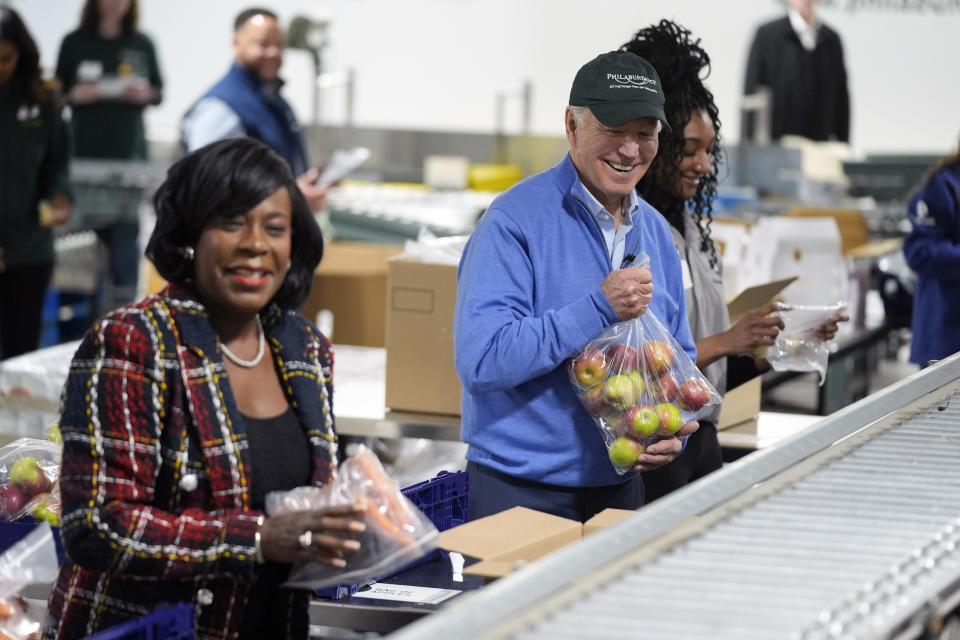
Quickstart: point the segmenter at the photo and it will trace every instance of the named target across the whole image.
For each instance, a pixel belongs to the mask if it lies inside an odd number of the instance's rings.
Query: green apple
[[[656,410],[650,405],[645,404],[633,406],[627,409],[624,414],[623,420],[631,434],[640,439],[651,436],[657,431],[659,424],[659,417]]]
[[[658,432],[663,435],[668,436],[674,435],[680,428],[683,422],[682,415],[679,409],[674,405],[670,403],[661,403],[656,405],[655,409],[659,419],[659,425]]]
[[[29,495],[36,495],[48,491],[51,485],[50,481],[44,473],[37,459],[31,456],[26,456],[15,461],[11,466],[9,472],[9,477],[10,481],[18,485]]]
[[[35,496],[27,506],[26,511],[38,521],[42,520],[48,522],[53,526],[59,526],[60,502],[52,493],[42,493]]]
[[[607,379],[604,385],[605,394],[607,403],[622,411],[635,404],[638,398],[637,387],[634,378],[626,374],[616,374]]]
[[[642,444],[628,437],[619,437],[611,445],[608,452],[610,460],[615,467],[629,467],[636,463],[639,456],[644,452],[644,448]]]
[[[62,437],[61,432],[57,423],[53,423],[46,430],[45,435],[46,439],[53,442],[58,444],[62,444]]]

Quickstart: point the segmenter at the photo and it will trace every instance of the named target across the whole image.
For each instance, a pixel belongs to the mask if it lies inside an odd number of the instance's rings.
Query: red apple
[[[654,373],[659,376],[665,373],[673,366],[674,360],[674,353],[668,342],[653,340],[644,343],[642,347],[642,356],[644,364],[649,373]]]
[[[619,373],[626,373],[638,369],[640,359],[639,352],[634,347],[621,343],[615,343],[608,348],[607,354],[610,365],[609,366],[611,371]]]
[[[608,365],[605,356],[603,352],[594,348],[590,348],[583,351],[573,359],[573,370],[576,381],[583,387],[591,387],[599,385],[604,381],[608,369]]]
[[[690,378],[682,383],[676,393],[674,399],[678,406],[682,409],[688,411],[697,411],[710,400],[710,391],[704,381],[698,378]]]
[[[639,396],[636,383],[632,376],[624,374],[616,374],[609,377],[604,385],[605,394],[607,403],[616,408],[622,411],[635,404]]]
[[[669,402],[673,397],[677,388],[677,384],[671,373],[665,373],[658,378],[649,380],[647,386],[648,391],[652,399],[656,402]]]
[[[37,459],[31,456],[28,456],[17,460],[11,465],[9,473],[10,481],[18,485],[30,496],[48,491],[51,485],[50,479],[46,476]]]
[[[683,422],[682,416],[680,411],[675,405],[668,403],[660,403],[655,407],[659,420],[658,432],[663,435],[668,436],[674,435],[680,428]]]
[[[659,425],[659,418],[656,410],[650,405],[644,404],[628,408],[624,414],[623,421],[631,434],[638,438],[642,439],[652,435],[656,432]]]
[[[15,484],[11,483],[0,484],[0,519],[7,520],[12,520],[27,502],[28,498],[21,488]]]
[[[636,463],[639,456],[644,453],[644,448],[642,444],[630,438],[624,437],[619,437],[611,445],[608,451],[609,458],[615,467],[629,467]]]

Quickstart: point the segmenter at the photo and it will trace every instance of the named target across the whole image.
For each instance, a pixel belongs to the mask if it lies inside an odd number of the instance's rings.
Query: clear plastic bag
[[[51,441],[25,437],[15,440],[0,448],[0,520],[16,520],[29,513],[56,526],[59,515],[59,487],[58,483],[61,457],[61,445]]]
[[[29,614],[26,602],[17,595],[26,585],[38,583],[42,584],[54,582],[58,574],[58,564],[53,534],[49,525],[43,524],[35,529],[0,555],[0,637],[15,640],[26,640],[30,638],[36,638],[39,633],[40,622]]]
[[[359,550],[346,556],[347,567],[339,568],[313,563],[302,564],[294,568],[284,586],[298,588],[316,589],[339,583],[355,583],[391,574],[436,548],[437,528],[411,501],[402,494],[397,484],[386,475],[377,457],[366,447],[360,446],[355,454],[341,464],[330,484],[324,487],[299,487],[287,492],[271,492],[266,499],[267,515],[365,502],[367,507],[364,517],[367,528],[357,539],[361,545]]]
[[[606,444],[611,462],[618,474],[623,474],[633,466],[646,447],[662,438],[673,437],[682,425],[693,420],[703,408],[721,402],[720,396],[684,350],[650,310],[639,317],[613,325],[588,343],[583,350],[568,362],[568,373],[575,391],[598,428]],[[649,257],[642,253],[635,264],[642,267],[649,264]]]
[[[766,359],[775,371],[816,371],[819,375],[819,384],[823,386],[830,351],[829,342],[822,339],[817,333],[817,328],[844,310],[845,306],[842,302],[831,305],[818,306],[810,305],[791,305],[787,308],[773,312],[784,320],[784,329],[780,331],[774,344],[767,350]]]

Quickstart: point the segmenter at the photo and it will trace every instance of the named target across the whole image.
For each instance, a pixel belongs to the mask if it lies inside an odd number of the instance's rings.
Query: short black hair
[[[234,22],[234,32],[239,31],[249,20],[258,15],[262,15],[272,19],[278,21],[277,15],[273,12],[267,9],[259,7],[251,7],[240,12],[237,16]]]
[[[291,266],[281,287],[271,301],[283,309],[297,310],[309,295],[315,270],[323,255],[323,238],[316,220],[285,160],[261,141],[251,138],[233,138],[215,142],[186,155],[171,166],[164,181],[154,195],[153,202],[156,214],[156,223],[146,248],[146,254],[162,277],[173,283],[188,281],[193,276],[193,263],[185,258],[186,247],[194,247],[203,230],[212,218],[244,215],[283,186],[288,190],[292,209],[291,236]]]

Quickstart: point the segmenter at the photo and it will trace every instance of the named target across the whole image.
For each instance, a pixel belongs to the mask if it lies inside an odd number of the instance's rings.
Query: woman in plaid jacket
[[[319,229],[285,162],[264,144],[248,138],[214,142],[174,163],[154,199],[158,219],[146,252],[170,285],[159,294],[108,314],[90,329],[74,357],[62,400],[61,430],[65,444],[61,470],[62,528],[67,557],[51,595],[45,638],[78,638],[147,613],[160,603],[193,602],[197,609],[197,638],[307,638],[308,593],[278,589],[293,562],[311,561],[343,566],[343,555],[359,548],[354,534],[364,528],[355,507],[263,517],[266,492],[328,482],[337,457],[332,411],[332,356],[327,338],[295,311],[306,297],[323,248]]]

